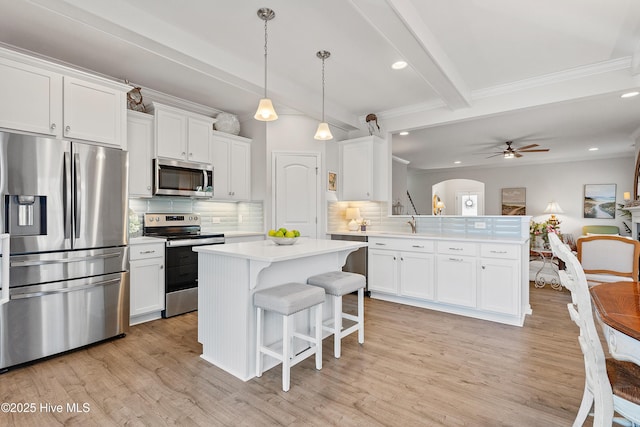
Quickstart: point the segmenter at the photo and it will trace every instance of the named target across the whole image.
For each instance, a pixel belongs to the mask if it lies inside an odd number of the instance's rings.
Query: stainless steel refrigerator
[[[0,132],[0,219],[3,233],[10,233],[9,299],[0,301],[0,370],[124,334],[129,329],[129,291],[127,225],[128,190],[127,181],[128,157],[122,150],[56,139]]]

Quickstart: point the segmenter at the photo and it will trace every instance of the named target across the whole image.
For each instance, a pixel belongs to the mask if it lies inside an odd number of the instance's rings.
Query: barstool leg
[[[257,323],[256,334],[256,376],[261,377],[263,369],[262,362],[263,358],[262,356],[263,334],[262,325],[263,321],[262,316],[263,316],[263,312],[260,307],[257,307],[256,312]]]
[[[282,357],[283,355],[282,364],[282,385],[283,391],[287,392],[290,387],[290,372],[291,364],[290,351],[292,327],[291,321],[293,316],[283,316],[283,342]]]
[[[323,320],[322,309],[323,304],[318,304],[315,309],[315,338],[316,352],[315,357],[316,367],[317,371],[322,369],[322,338],[323,334],[322,321]]]
[[[358,342],[363,345],[364,342],[364,288],[360,288],[358,291]]]
[[[334,308],[334,358],[341,358],[341,350],[342,328],[342,296],[333,296]]]

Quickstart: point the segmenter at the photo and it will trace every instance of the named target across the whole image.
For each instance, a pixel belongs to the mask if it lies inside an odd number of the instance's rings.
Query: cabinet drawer
[[[477,244],[473,243],[456,241],[443,241],[438,243],[438,253],[442,254],[459,255],[464,255],[475,256],[477,252]]]
[[[520,252],[520,247],[516,245],[496,244],[481,244],[481,256],[484,257],[494,258],[513,259],[518,259]]]
[[[164,257],[164,253],[165,247],[164,243],[153,243],[149,244],[144,244],[134,245],[130,246],[130,260],[135,260],[146,259],[151,258]]]
[[[408,238],[387,238],[369,237],[368,241],[370,249],[371,248],[405,251],[424,252],[434,252],[434,240],[428,240]]]

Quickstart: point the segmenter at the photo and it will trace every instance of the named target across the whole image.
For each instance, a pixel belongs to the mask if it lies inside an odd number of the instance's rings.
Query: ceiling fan
[[[519,148],[513,148],[512,145],[513,141],[506,141],[507,148],[505,150],[497,152],[487,158],[502,156],[506,159],[511,158],[518,158],[523,156],[522,152],[523,153],[543,152],[547,152],[550,150],[547,148],[534,149],[539,146],[536,143],[532,144]]]

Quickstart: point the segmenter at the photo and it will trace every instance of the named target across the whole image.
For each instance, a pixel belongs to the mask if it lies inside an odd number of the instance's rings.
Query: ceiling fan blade
[[[487,157],[488,158],[486,159],[495,157],[499,156],[501,156],[505,155],[501,152],[502,153],[498,153],[491,156]]]
[[[531,144],[520,148],[518,148],[515,150],[522,151],[526,150],[532,148],[539,146],[538,145],[538,144]]]
[[[520,149],[516,151],[528,153],[539,152],[547,152],[551,149],[542,149],[524,150]]]
[[[516,158],[518,158],[522,157],[522,154],[521,154],[516,151],[515,150],[514,154]]]

